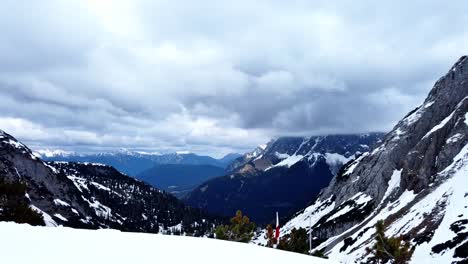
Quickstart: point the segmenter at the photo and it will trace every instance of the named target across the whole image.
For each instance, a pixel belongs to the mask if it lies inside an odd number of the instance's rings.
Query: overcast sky
[[[155,1],[130,0],[126,1],[85,0],[73,1],[33,1],[3,0],[0,9],[0,129],[12,134],[35,149],[46,148],[86,151],[111,150],[122,148],[164,152],[186,150],[218,156],[232,151],[245,152],[273,137],[285,135],[307,135],[387,131],[408,112],[422,102],[434,83],[462,55],[468,53],[468,1],[319,1],[253,1],[247,0],[225,1]]]

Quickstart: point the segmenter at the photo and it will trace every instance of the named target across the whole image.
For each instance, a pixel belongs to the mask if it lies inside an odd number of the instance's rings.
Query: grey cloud
[[[370,2],[342,1],[338,4],[328,1],[202,1],[181,3],[177,1],[122,1],[118,3],[102,1],[49,1],[22,3],[7,0],[0,11],[0,31],[3,39],[0,45],[0,127],[37,147],[63,147],[71,149],[110,149],[124,147],[161,151],[186,149],[208,154],[247,150],[273,136],[386,131],[398,120],[421,102],[433,84],[468,47],[467,15],[468,4],[463,1],[444,3],[437,1],[390,1]]]

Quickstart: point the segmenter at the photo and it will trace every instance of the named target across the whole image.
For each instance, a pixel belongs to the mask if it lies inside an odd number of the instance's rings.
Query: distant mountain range
[[[46,161],[63,161],[82,162],[99,163],[111,166],[128,175],[135,176],[157,165],[166,164],[200,165],[208,165],[225,168],[233,161],[242,155],[233,153],[227,155],[220,159],[216,159],[209,156],[203,156],[192,153],[184,152],[164,154],[130,151],[124,149],[116,152],[90,153],[90,154],[70,152],[57,150],[52,151],[48,150],[39,150],[35,152],[35,155]]]
[[[233,215],[239,209],[246,213],[250,218],[258,223],[267,223],[274,219],[276,210],[283,216],[292,214],[305,206],[316,197],[322,188],[326,187],[334,176],[344,164],[372,148],[372,147],[382,139],[383,133],[369,133],[371,134],[318,136],[310,137],[281,137],[257,148],[232,162],[228,167],[229,175],[209,180],[198,187],[185,197],[185,201],[191,206],[201,208],[209,212],[226,216]]]
[[[0,190],[6,190],[0,194],[0,219],[7,221],[12,221],[11,214],[18,215],[25,207],[11,205],[24,205],[39,213],[43,219],[43,224],[50,226],[64,226],[84,228],[111,228],[125,231],[176,234],[185,233],[200,236],[212,234],[213,225],[219,222],[218,218],[211,217],[200,210],[188,207],[174,197],[134,178],[121,173],[114,168],[106,165],[93,163],[59,162],[46,162],[34,155],[30,149],[10,135],[0,130]],[[16,184],[11,187],[7,184]]]

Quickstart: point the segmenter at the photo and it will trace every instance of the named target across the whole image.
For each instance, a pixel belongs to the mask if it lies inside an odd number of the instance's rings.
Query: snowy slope
[[[239,243],[210,239],[135,233],[124,233],[113,230],[82,230],[60,227],[56,228],[36,227],[11,223],[0,223],[0,233],[1,263],[25,264],[29,263],[44,264],[58,264],[109,263],[113,264],[126,263],[202,263],[206,264],[215,263],[235,264],[240,263],[284,263],[331,264],[335,262],[304,255]]]
[[[375,224],[380,220],[384,220],[386,236],[404,236],[415,249],[410,263],[467,263],[468,257],[468,113],[468,59],[464,56],[452,67],[448,73],[437,81],[424,103],[402,119],[377,147],[344,166],[333,179],[330,184],[310,206],[296,214],[282,229],[283,234],[288,233],[294,227],[303,227],[313,234],[314,250],[323,250],[331,259],[346,263],[355,263],[366,262],[368,257],[366,249],[374,243]],[[263,239],[259,236],[253,243],[264,244]]]

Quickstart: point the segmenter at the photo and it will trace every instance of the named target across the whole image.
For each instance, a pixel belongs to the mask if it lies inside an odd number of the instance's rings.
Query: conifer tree
[[[255,223],[250,221],[248,217],[242,214],[241,210],[238,210],[235,216],[230,220],[231,224],[229,225],[221,225],[215,228],[215,233],[217,239],[227,240],[239,242],[249,242],[252,238],[254,234],[253,232],[255,228]]]
[[[404,241],[403,237],[385,237],[385,228],[384,221],[381,220],[376,223],[376,232],[375,236],[376,242],[372,248],[367,248],[368,252],[373,255],[369,260],[371,264],[372,263],[384,264],[386,263],[403,264],[407,263],[410,259],[413,252],[408,241]]]
[[[12,221],[18,223],[27,223],[33,225],[44,225],[43,216],[31,209],[28,205],[25,200],[25,194],[27,189],[25,184],[20,182],[14,182],[10,183],[5,181],[4,179],[0,179],[0,208],[3,210],[0,210],[0,221]]]
[[[300,253],[304,254],[308,254],[309,249],[307,232],[304,228],[300,228],[298,229],[294,228],[291,232],[291,233],[286,235],[281,238],[278,244],[278,249]]]

